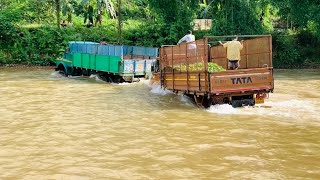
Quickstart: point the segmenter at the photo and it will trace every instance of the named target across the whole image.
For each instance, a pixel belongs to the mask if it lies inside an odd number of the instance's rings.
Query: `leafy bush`
[[[320,65],[320,39],[316,36],[318,35],[308,30],[302,30],[304,31],[300,31],[297,35],[297,41],[298,47],[300,51],[301,57],[304,57],[305,59],[305,63],[308,64],[316,63]]]
[[[291,35],[283,33],[276,33],[274,34],[273,35],[273,52],[274,58],[273,56],[274,67],[279,68],[294,68],[302,66],[305,60],[301,58],[299,48],[298,50],[296,38],[294,35]]]
[[[315,47],[319,42],[318,38],[311,32],[307,30],[304,30],[300,31],[297,35],[297,41],[300,46],[311,47]]]
[[[72,27],[64,28],[60,30],[58,28],[51,26],[29,27],[16,27],[9,23],[2,23],[0,26],[0,30],[1,44],[0,49],[1,47],[1,58],[0,64],[5,64],[10,63],[32,65],[53,65],[56,58],[60,55],[59,50],[65,49],[69,41],[93,41],[98,42],[105,40],[112,43],[116,42],[117,36],[115,33],[116,31],[111,27],[88,28],[84,27]]]

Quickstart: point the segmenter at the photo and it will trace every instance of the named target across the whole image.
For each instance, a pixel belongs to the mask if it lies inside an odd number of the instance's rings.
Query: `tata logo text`
[[[252,83],[252,81],[251,77],[240,77],[238,78],[231,78],[232,84],[248,84]]]

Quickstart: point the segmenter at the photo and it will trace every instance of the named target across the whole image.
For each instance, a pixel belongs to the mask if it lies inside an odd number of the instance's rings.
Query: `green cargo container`
[[[96,55],[94,54],[90,54],[90,67],[89,65],[90,69],[95,70],[96,68]]]
[[[110,68],[110,70],[108,71],[115,73],[120,73],[120,67],[121,57],[119,56],[109,56]]]
[[[94,68],[98,71],[110,72],[109,71],[109,56],[101,55],[96,55],[96,68]]]
[[[82,62],[82,58],[81,53],[73,53],[73,57],[72,62],[73,66],[78,67],[82,67],[82,63],[80,62]]]
[[[121,70],[120,65],[121,60],[121,56],[112,56],[102,55],[88,54],[74,53],[73,58],[73,66],[78,67],[100,71],[106,72],[117,73],[117,74],[120,73]]]
[[[89,54],[82,54],[82,68],[90,69],[90,58]]]

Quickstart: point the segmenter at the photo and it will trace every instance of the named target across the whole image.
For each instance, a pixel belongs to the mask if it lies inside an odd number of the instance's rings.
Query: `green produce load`
[[[217,64],[215,63],[209,62],[208,65],[208,72],[215,72],[224,71],[227,70]]]
[[[194,64],[189,64],[188,68],[189,72],[194,72],[203,71],[204,69],[204,64],[202,63],[192,63]],[[214,72],[225,71],[225,69],[217,64],[215,63],[209,62],[208,65],[208,72]],[[177,71],[183,72],[187,72],[187,65],[185,64],[181,64],[177,65],[174,65],[174,69]]]

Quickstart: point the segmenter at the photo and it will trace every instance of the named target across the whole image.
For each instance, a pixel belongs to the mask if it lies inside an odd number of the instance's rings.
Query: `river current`
[[[263,104],[255,107],[233,108],[229,105],[216,105],[206,109],[200,109],[187,97],[170,93],[155,85],[150,85],[150,81],[144,80],[137,83],[109,84],[102,81],[97,76],[83,77],[62,77],[52,69],[26,69],[0,68],[0,179],[146,179],[320,179],[320,70],[275,70],[275,90]]]

